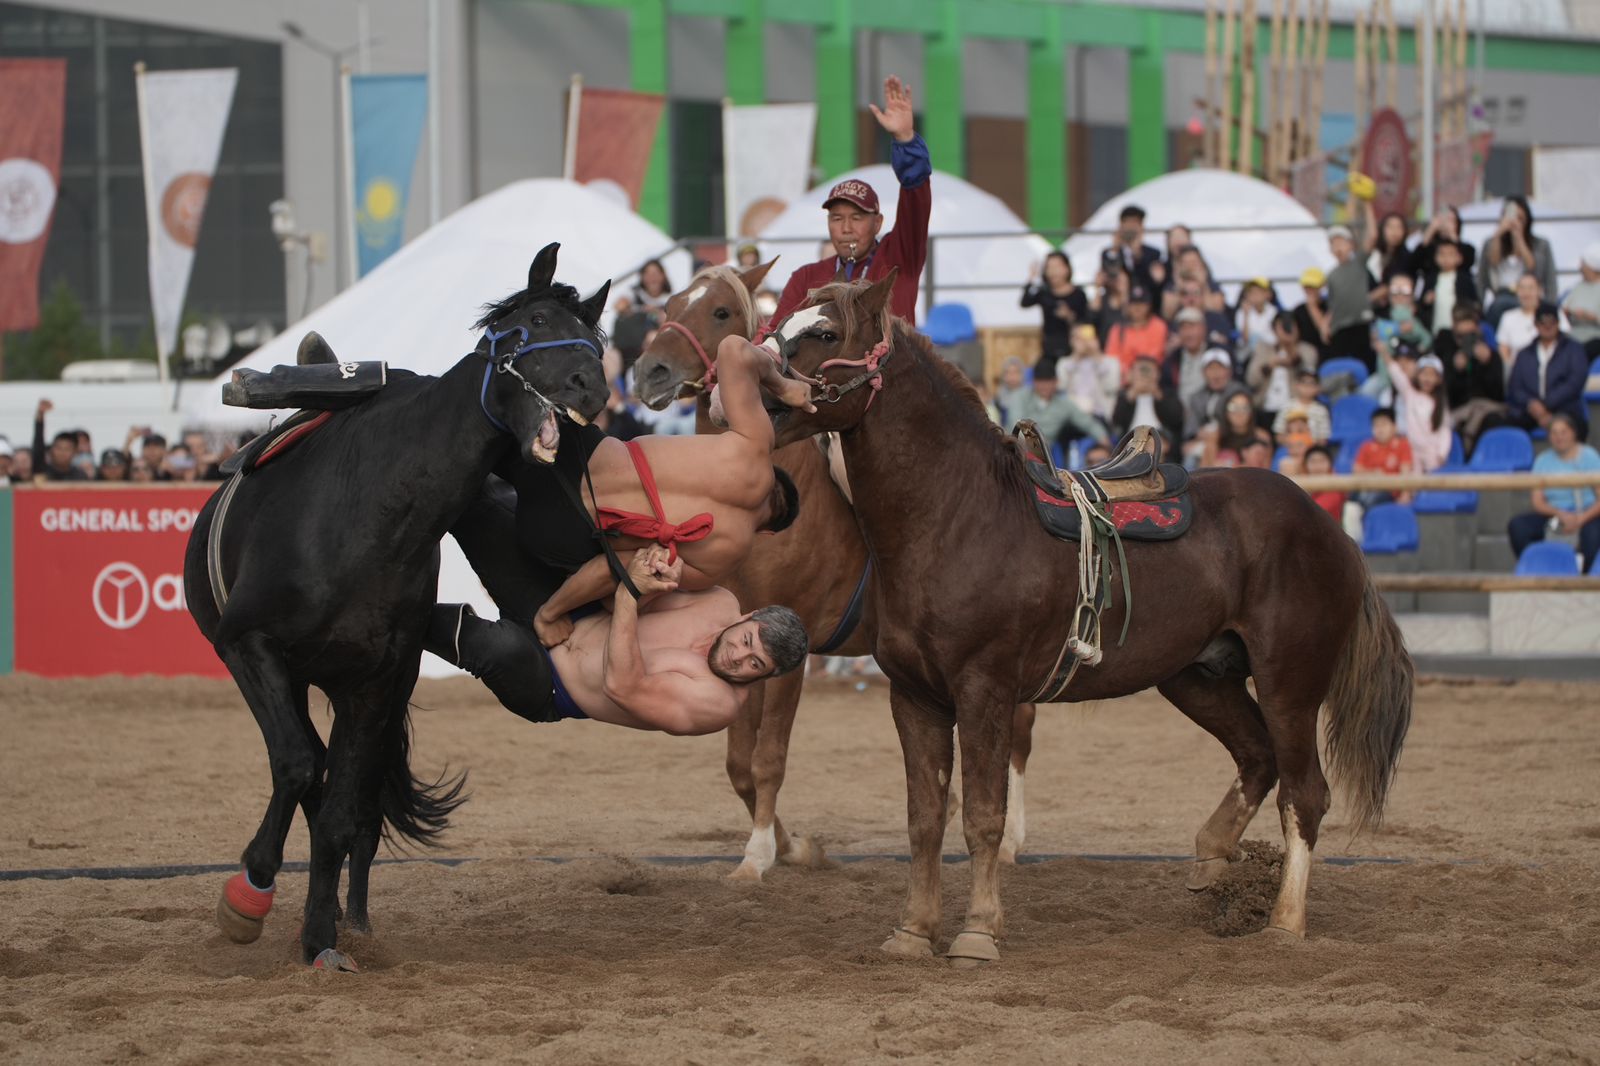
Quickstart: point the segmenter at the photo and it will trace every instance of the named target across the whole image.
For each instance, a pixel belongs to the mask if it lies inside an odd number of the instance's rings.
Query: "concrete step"
[[[1511,548],[1509,539],[1503,530],[1498,533],[1478,533],[1474,540],[1471,570],[1490,573],[1509,573],[1515,570],[1516,558]]]

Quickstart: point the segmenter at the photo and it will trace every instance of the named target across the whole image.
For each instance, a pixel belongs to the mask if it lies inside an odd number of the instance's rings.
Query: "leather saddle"
[[[1123,538],[1153,541],[1174,539],[1187,530],[1192,521],[1193,505],[1188,489],[1190,475],[1181,465],[1162,462],[1162,440],[1148,426],[1132,429],[1110,461],[1086,471],[1058,471],[1034,423],[1025,420],[1018,423],[1014,433],[1023,446],[1025,467],[1032,483],[1035,507],[1046,530],[1060,539],[1077,541],[1081,534],[1081,515],[1065,478],[1077,483],[1088,501],[1109,514]]]
[[[267,373],[247,368],[235,370],[230,381],[223,386],[223,401],[226,405],[257,409],[307,408],[325,411],[340,410],[363,402],[381,390],[389,379],[387,364],[381,361],[341,362],[336,358],[325,340],[316,332],[309,332],[299,345],[296,366],[277,366]]]

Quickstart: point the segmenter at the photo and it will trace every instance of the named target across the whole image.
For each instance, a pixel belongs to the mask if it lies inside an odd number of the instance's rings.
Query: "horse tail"
[[[447,778],[444,772],[430,784],[413,776],[409,764],[411,730],[408,707],[390,726],[387,758],[381,792],[381,807],[384,820],[384,837],[392,844],[400,843],[396,838],[422,846],[436,846],[436,837],[448,826],[449,815],[468,798],[464,792],[466,771]]]
[[[1396,621],[1367,573],[1360,610],[1354,627],[1340,656],[1326,700],[1327,711],[1325,730],[1329,766],[1353,807],[1353,831],[1358,834],[1365,826],[1381,824],[1385,803],[1411,719],[1415,670]]]

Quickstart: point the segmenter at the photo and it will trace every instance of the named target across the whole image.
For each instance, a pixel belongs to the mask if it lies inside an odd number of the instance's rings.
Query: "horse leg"
[[[998,705],[985,684],[958,695],[957,717],[963,787],[963,823],[971,864],[971,894],[963,930],[954,940],[946,954],[958,965],[973,966],[1000,958],[996,942],[1003,932],[1003,913],[999,890],[1000,849],[1006,818],[1007,788],[1015,705]]]
[[[946,802],[953,760],[952,719],[937,709],[918,702],[891,683],[891,709],[902,748],[907,780],[908,823],[911,857],[907,899],[899,926],[881,948],[891,954],[929,958],[940,925],[940,879]]]
[[[368,896],[371,866],[377,852],[383,829],[383,792],[386,763],[392,765],[396,760],[396,747],[404,745],[407,749],[403,759],[409,776],[409,746],[406,741],[410,700],[415,688],[420,660],[419,651],[395,676],[393,689],[382,712],[384,724],[381,743],[386,759],[371,757],[358,795],[356,825],[350,852],[349,874],[344,921],[347,929],[363,933],[371,932],[368,910]]]
[[[1247,690],[1244,677],[1217,677],[1195,664],[1156,687],[1181,712],[1224,744],[1235,762],[1239,773],[1212,815],[1196,833],[1194,865],[1185,886],[1196,891],[1209,887],[1238,855],[1238,842],[1278,777],[1273,746],[1260,709]]]
[[[762,707],[751,762],[754,795],[752,836],[746,848],[745,859],[733,876],[757,880],[777,861],[792,865],[820,865],[824,856],[821,847],[804,837],[791,837],[785,830],[776,813],[777,798],[785,780],[788,746],[804,682],[803,671],[795,671],[764,682],[760,696]]]
[[[1012,722],[1011,747],[1004,826],[1000,851],[1001,862],[1014,864],[1025,843],[1025,823],[1024,778],[1027,762],[1031,754],[1032,733],[1036,718],[1036,705],[1032,703],[1018,703],[1015,708]]]
[[[761,874],[771,866],[777,849],[774,843],[764,865],[761,864],[762,843],[754,829],[757,799],[754,771],[754,758],[763,712],[765,682],[757,682],[751,688],[740,712],[727,728],[726,772],[733,789],[745,805],[752,821],[752,833],[746,845],[743,860],[728,877],[737,880],[760,880]]]
[[[1303,939],[1306,928],[1306,900],[1312,850],[1316,843],[1321,821],[1329,805],[1329,789],[1319,761],[1316,730],[1318,711],[1328,687],[1327,676],[1314,676],[1299,662],[1293,670],[1282,670],[1282,677],[1256,674],[1262,713],[1271,739],[1279,776],[1278,802],[1285,843],[1284,866],[1279,893],[1268,926]]]
[[[304,686],[295,684],[275,643],[260,633],[248,633],[222,651],[222,656],[257,722],[266,743],[273,783],[272,794],[258,831],[240,858],[244,869],[227,881],[216,910],[220,928],[229,938],[239,943],[251,943],[261,935],[265,917],[272,907],[276,875],[282,865],[284,843],[291,827],[296,806],[315,783],[317,771],[316,752],[306,741],[302,726],[306,696]]]
[[[328,769],[322,807],[312,829],[310,874],[301,939],[303,961],[318,968],[330,970],[356,970],[355,961],[337,950],[338,890],[342,867],[356,840],[362,793],[383,739],[383,715],[388,709],[381,690],[375,693],[370,687],[358,693],[334,697],[335,721],[329,746]]]

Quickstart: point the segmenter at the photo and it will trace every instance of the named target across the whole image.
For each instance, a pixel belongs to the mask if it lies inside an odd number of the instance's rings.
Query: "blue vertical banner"
[[[427,76],[423,74],[349,76],[349,100],[354,179],[352,183],[354,231],[358,260],[358,276],[364,276],[397,250],[403,242],[406,209],[412,176],[427,111]]]

